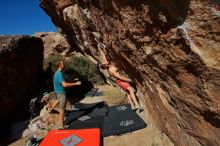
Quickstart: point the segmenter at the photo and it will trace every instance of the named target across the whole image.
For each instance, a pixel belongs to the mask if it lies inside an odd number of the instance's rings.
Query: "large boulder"
[[[102,44],[106,56],[114,62],[118,68],[122,70],[136,83],[143,93],[143,99],[145,104],[154,120],[155,124],[164,132],[166,133],[174,144],[180,146],[198,146],[202,145],[215,146],[220,145],[220,80],[220,28],[220,12],[219,10],[220,2],[216,0],[155,0],[151,1],[145,0],[41,0],[40,5],[51,18],[53,22],[64,36],[73,49],[85,54],[92,56],[95,60],[100,60],[97,44]],[[112,42],[116,46],[112,47]]]
[[[44,48],[44,58],[46,58],[52,55],[58,54],[66,56],[66,55],[70,55],[70,53],[68,53],[71,47],[70,46],[66,40],[60,33],[50,32],[38,32],[33,35],[36,37],[38,37],[42,39],[43,40]]]
[[[19,119],[19,118],[27,116],[28,112],[29,102],[32,97],[36,96],[40,89],[40,75],[42,70],[43,62],[43,43],[41,39],[29,36],[0,36],[0,81],[1,85],[0,90],[0,121],[4,124],[8,125],[9,123]],[[4,134],[3,130],[0,134]],[[2,128],[2,124],[1,124],[0,128]]]
[[[59,33],[55,32],[36,32],[34,35],[34,36],[42,39],[43,40],[44,50],[44,59],[48,58],[50,56],[56,55],[60,55],[66,58],[73,56],[81,56],[83,55],[79,53],[75,51],[74,51],[66,40],[64,36]]]

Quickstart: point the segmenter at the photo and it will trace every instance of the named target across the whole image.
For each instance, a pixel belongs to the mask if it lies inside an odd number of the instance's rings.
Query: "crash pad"
[[[144,128],[147,126],[143,119],[139,117],[139,116],[136,112],[132,111],[130,105],[128,104],[123,104],[125,105],[121,105],[109,107],[108,111],[108,115],[104,117],[103,122],[102,136],[118,135],[134,131],[140,129]]]
[[[89,129],[71,130],[51,130],[40,144],[40,146],[100,146],[100,129],[96,128],[91,128],[93,129]]]

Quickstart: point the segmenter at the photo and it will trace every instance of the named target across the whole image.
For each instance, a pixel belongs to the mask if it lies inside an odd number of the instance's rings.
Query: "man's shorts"
[[[62,94],[56,94],[57,98],[59,101],[59,107],[61,110],[65,110],[66,108],[66,97],[64,93],[60,93]]]
[[[130,84],[124,81],[122,81],[118,79],[118,80],[115,81],[117,85],[118,84],[125,92],[127,89],[130,85]]]

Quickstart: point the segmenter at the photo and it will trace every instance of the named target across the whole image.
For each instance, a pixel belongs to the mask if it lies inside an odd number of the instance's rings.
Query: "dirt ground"
[[[167,136],[158,129],[154,124],[150,114],[149,113],[146,108],[145,106],[145,111],[137,114],[147,123],[147,127],[143,129],[139,130],[129,133],[121,135],[105,137],[103,141],[103,145],[106,146],[174,146]],[[125,103],[127,102],[125,95],[120,89],[106,85],[102,86],[97,86],[98,90],[98,92],[97,96],[91,97],[87,97],[80,102],[86,103],[90,103],[94,102],[103,101],[103,100],[109,105],[113,105]],[[9,146],[25,146],[26,144],[27,139],[23,138],[20,139],[10,144]]]

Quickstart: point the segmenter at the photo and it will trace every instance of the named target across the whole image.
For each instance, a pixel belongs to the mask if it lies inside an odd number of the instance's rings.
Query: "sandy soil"
[[[104,145],[105,146],[173,146],[173,145],[167,136],[158,129],[154,124],[150,114],[149,113],[145,106],[145,111],[141,113],[138,113],[141,118],[147,123],[147,127],[143,129],[139,130],[129,133],[121,135],[105,137],[103,141]],[[113,105],[117,104],[126,103],[126,98],[124,94],[125,93],[122,93],[120,89],[106,85],[104,86],[97,86],[97,88],[99,88],[98,92],[103,94],[100,95],[102,96],[89,97],[85,98],[80,102],[86,103],[90,103],[104,100],[108,105]],[[26,144],[27,139],[23,138],[20,139],[10,144],[9,146],[25,146]]]

